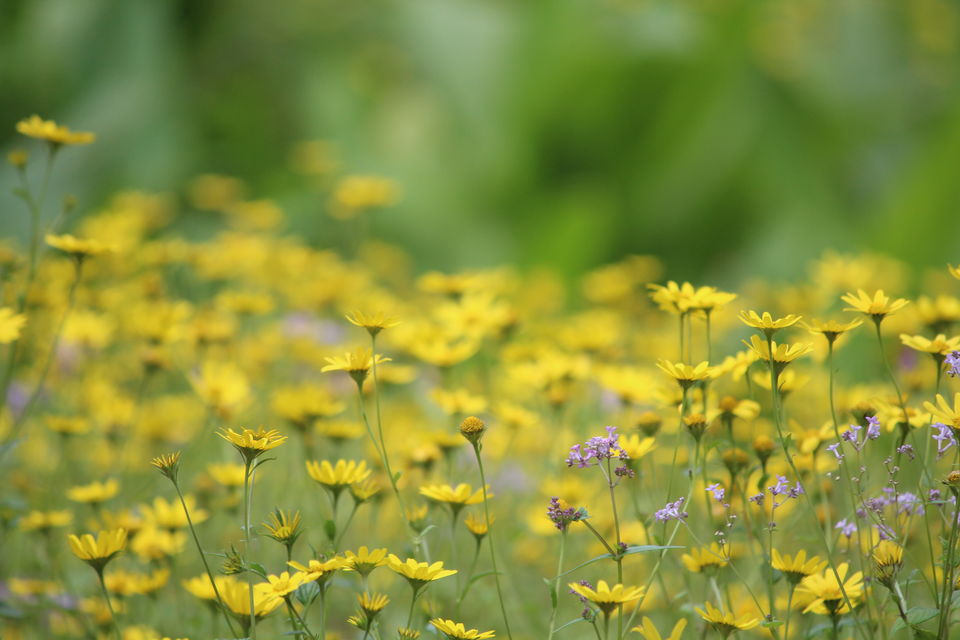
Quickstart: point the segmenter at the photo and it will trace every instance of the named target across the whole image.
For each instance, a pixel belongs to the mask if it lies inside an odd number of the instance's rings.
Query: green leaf
[[[670,545],[637,545],[628,547],[626,551],[622,554],[624,556],[639,553],[643,553],[671,549],[682,549],[682,546]],[[605,559],[614,559],[613,555],[606,553],[586,561],[569,570],[558,575],[558,579],[563,577],[595,562]]]
[[[939,608],[919,607],[915,607],[910,609],[906,612],[906,616],[911,625],[918,625],[939,615]]]
[[[255,562],[251,562],[246,565],[250,570],[264,578],[266,578],[267,573],[264,566],[259,563]]]
[[[581,617],[579,617],[566,623],[555,629],[555,634],[563,629],[564,629],[577,623],[586,621]]]

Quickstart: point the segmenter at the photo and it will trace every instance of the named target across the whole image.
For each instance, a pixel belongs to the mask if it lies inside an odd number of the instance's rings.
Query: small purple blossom
[[[586,468],[591,465],[591,460],[598,464],[602,460],[616,458],[622,460],[629,460],[629,456],[618,445],[619,436],[616,432],[617,426],[606,426],[607,437],[597,436],[589,438],[584,445],[577,444],[571,447],[566,461],[568,467]]]
[[[841,530],[841,534],[849,539],[858,529],[857,525],[853,522],[848,522],[847,519],[842,519],[836,523],[835,528]]]
[[[563,508],[558,497],[552,497],[546,513],[548,518],[552,521],[558,530],[562,531],[566,531],[570,523],[586,519],[588,515],[586,511],[583,507],[577,508],[571,507]]]
[[[759,494],[754,495],[749,498],[749,501],[754,503],[759,506],[762,506],[765,498],[765,494],[761,493],[757,493]]]
[[[662,509],[656,511],[654,515],[656,521],[661,522],[666,522],[670,520],[683,520],[687,518],[689,514],[681,509],[686,498],[682,497],[671,503],[668,502]]]
[[[880,428],[880,424],[879,419],[874,416],[869,416],[866,418],[868,425],[866,436],[868,439],[872,439],[874,440],[879,438],[881,433]]]
[[[940,422],[932,424],[931,427],[939,431],[931,437],[937,442],[938,459],[942,457],[950,447],[958,444],[951,428]]]
[[[905,444],[897,448],[897,452],[902,455],[906,455],[911,461],[915,459],[915,454],[912,445],[908,444]]]
[[[725,495],[725,490],[723,486],[718,483],[714,483],[706,487],[706,491],[712,493],[715,500],[722,503]]]
[[[773,486],[768,487],[768,489],[772,495],[777,496],[786,493],[789,487],[789,483],[785,476],[777,475],[777,483]]]
[[[837,442],[832,445],[828,446],[826,449],[832,453],[833,453],[837,460],[840,461],[844,458],[844,454],[839,451],[840,447],[841,447],[841,443]]]
[[[946,356],[945,362],[949,367],[947,371],[948,375],[953,377],[960,376],[960,351],[955,350]]]

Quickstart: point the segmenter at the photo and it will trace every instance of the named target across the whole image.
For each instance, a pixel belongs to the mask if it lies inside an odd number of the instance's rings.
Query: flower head
[[[156,457],[151,460],[151,465],[158,469],[160,473],[170,479],[176,484],[181,455],[181,452],[178,451],[170,454],[166,454]]]
[[[435,618],[430,620],[430,624],[434,626],[438,631],[442,633],[450,640],[478,640],[492,638],[496,637],[493,631],[480,632],[476,629],[466,629],[463,623],[456,622],[440,618]]]
[[[644,616],[641,621],[641,625],[633,628],[632,631],[638,632],[643,636],[644,640],[680,640],[683,632],[687,625],[687,620],[683,617],[675,624],[669,636],[663,638],[649,617]]]
[[[461,423],[459,428],[461,435],[471,443],[476,446],[479,442],[486,430],[486,426],[482,419],[475,416],[467,416]]]
[[[67,126],[57,125],[53,120],[43,120],[39,115],[33,115],[17,123],[16,130],[23,135],[34,138],[47,141],[55,148],[65,145],[82,145],[89,144],[95,141],[96,137],[94,133],[89,132],[71,131]]]
[[[693,366],[679,362],[671,362],[663,359],[657,360],[657,366],[669,376],[676,380],[681,387],[685,389],[690,387],[694,383],[698,381],[711,379],[717,375],[715,369],[710,367],[709,363],[705,361]]]
[[[731,612],[724,612],[708,602],[705,605],[705,611],[699,607],[695,608],[696,612],[719,633],[724,637],[728,637],[731,633],[741,630],[747,630],[757,626],[760,622],[759,618],[752,617],[746,614],[738,617]]]
[[[554,524],[558,530],[565,532],[571,523],[585,519],[588,517],[587,511],[583,507],[577,508],[572,507],[557,497],[552,497],[547,510],[547,516]]]
[[[827,569],[804,578],[797,587],[797,594],[805,605],[804,612],[812,612],[824,615],[835,615],[849,612],[848,600],[850,605],[855,606],[862,597],[864,592],[862,572],[857,572],[848,578],[849,566],[846,562],[836,566],[836,575],[832,569]]]
[[[347,461],[341,459],[332,465],[327,459],[319,462],[311,460],[306,462],[306,468],[310,477],[337,496],[346,487],[365,480],[373,473],[367,466],[364,460],[359,461],[351,460]]]
[[[379,311],[372,313],[366,313],[359,311],[355,311],[345,316],[348,321],[356,326],[364,328],[369,332],[371,336],[375,336],[384,329],[390,328],[399,324],[399,320],[395,317],[386,315],[383,311]]]
[[[94,239],[82,239],[69,234],[58,235],[46,234],[45,239],[46,244],[65,253],[66,253],[79,262],[88,257],[99,255],[117,250],[113,245],[106,244]]]
[[[831,345],[839,336],[856,328],[862,324],[862,320],[858,318],[845,323],[834,320],[822,321],[814,319],[809,323],[800,323],[812,333],[823,335]]]
[[[615,584],[611,587],[604,580],[600,580],[595,589],[581,583],[572,582],[567,585],[576,594],[599,607],[608,617],[612,611],[622,605],[639,600],[645,592],[645,587],[626,586],[622,584]]]
[[[771,563],[772,568],[783,573],[787,580],[792,584],[797,584],[805,577],[822,571],[826,565],[826,561],[822,560],[816,555],[808,559],[805,550],[801,550],[793,556],[779,553],[778,549],[773,549]]]
[[[277,507],[270,515],[270,521],[263,523],[263,527],[267,530],[267,535],[276,541],[291,548],[303,531],[301,524],[301,515],[299,510],[292,513],[285,512]]]
[[[287,436],[281,436],[277,429],[266,430],[261,426],[255,431],[245,427],[239,433],[230,428],[223,428],[216,433],[225,440],[231,443],[243,458],[247,465],[251,463],[262,454],[279,446],[286,441]]]
[[[745,310],[740,313],[740,320],[748,326],[760,330],[767,338],[771,338],[777,331],[791,326],[797,323],[802,316],[790,314],[781,318],[773,318],[769,312],[763,312],[762,315],[752,310]]]
[[[404,561],[392,553],[388,555],[387,566],[392,570],[406,579],[415,591],[429,583],[456,574],[457,570],[444,569],[442,560],[431,564],[424,562],[420,562],[413,558],[409,558]]]
[[[375,569],[386,564],[386,557],[388,552],[386,548],[382,548],[370,550],[365,546],[361,546],[356,552],[350,551],[346,551],[345,556],[346,566],[355,571],[362,576],[367,576]]]
[[[802,343],[790,345],[786,344],[778,344],[772,341],[769,344],[758,336],[752,335],[750,342],[743,341],[759,358],[767,362],[772,362],[776,369],[781,370],[791,362],[813,350],[813,345],[809,343]]]
[[[105,530],[99,532],[96,538],[90,534],[84,534],[78,537],[72,534],[67,537],[72,551],[76,557],[86,562],[97,571],[101,572],[108,562],[125,548],[127,539],[127,531],[123,529]]]
[[[329,357],[325,359],[328,364],[321,369],[322,372],[341,371],[347,372],[359,387],[363,384],[375,362],[378,365],[392,360],[379,354],[373,355],[371,348],[361,347],[352,352],[347,352],[342,356]]]
[[[859,288],[856,294],[848,293],[840,298],[851,306],[844,310],[860,312],[872,318],[875,323],[879,323],[887,316],[897,311],[907,305],[909,301],[901,298],[893,300],[881,290],[877,290],[872,298],[863,290]]]
[[[0,310],[0,344],[6,344],[17,340],[20,336],[21,331],[26,322],[26,316],[15,312],[11,307],[2,307]]]

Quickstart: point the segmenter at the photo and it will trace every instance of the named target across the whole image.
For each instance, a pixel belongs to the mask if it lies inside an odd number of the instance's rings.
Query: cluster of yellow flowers
[[[736,293],[663,279],[656,257],[632,256],[584,275],[577,296],[548,272],[521,274],[506,268],[415,275],[403,251],[366,236],[350,247],[322,246],[283,232],[284,210],[274,202],[244,199],[242,183],[224,176],[203,176],[189,191],[193,209],[227,214],[216,234],[200,238],[183,235],[180,210],[169,197],[128,192],[76,221],[68,211],[49,222],[43,195],[31,189],[29,153],[17,152],[9,158],[22,181],[31,232],[26,250],[0,247],[3,299],[0,304],[0,464],[6,481],[0,506],[0,635],[4,638],[362,638],[603,638],[759,637],[950,638],[955,634],[960,497],[960,266],[925,274],[926,292],[909,299],[888,296],[884,289],[906,292],[907,268],[883,256],[829,254],[816,261],[804,283],[750,282]],[[329,182],[330,225],[350,225],[397,202],[401,190],[387,178],[345,175]],[[16,129],[48,146],[47,161],[95,138],[33,116]],[[305,156],[330,150],[313,144],[297,151],[305,173],[334,171],[332,163]]]

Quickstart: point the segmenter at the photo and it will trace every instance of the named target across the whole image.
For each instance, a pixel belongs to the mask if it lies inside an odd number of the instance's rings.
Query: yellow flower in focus
[[[476,629],[466,629],[464,624],[440,618],[434,618],[429,621],[437,630],[445,635],[450,640],[481,640],[495,637],[495,633],[492,631],[481,632]]]
[[[892,585],[892,581],[903,564],[903,548],[892,540],[884,539],[877,544],[872,553],[872,557],[876,578],[881,584]]]
[[[104,482],[96,482],[86,485],[81,485],[73,487],[67,490],[67,497],[71,500],[82,503],[97,504],[104,502],[116,496],[119,491],[119,482],[115,479],[111,478]]]
[[[382,548],[370,550],[365,546],[361,546],[356,552],[350,551],[345,551],[345,558],[346,566],[355,571],[362,576],[366,576],[378,567],[385,565],[388,552],[386,548]]]
[[[881,322],[885,317],[897,311],[907,305],[909,301],[901,298],[893,300],[881,290],[877,290],[872,298],[863,289],[858,289],[856,294],[848,293],[840,298],[851,306],[844,310],[859,312],[869,316],[877,323]]]
[[[289,546],[293,545],[302,532],[301,525],[301,515],[300,510],[290,513],[277,508],[270,515],[270,521],[261,524],[267,531],[267,535],[276,541]]]
[[[82,145],[89,144],[95,141],[96,137],[94,133],[90,132],[71,131],[67,126],[57,125],[55,121],[49,120],[43,120],[39,115],[33,115],[17,123],[16,129],[20,134],[37,139],[45,140],[55,147],[63,145]]]
[[[789,344],[778,344],[773,341],[769,344],[758,336],[753,334],[749,343],[743,340],[744,344],[757,354],[758,358],[767,362],[771,362],[771,354],[775,366],[781,368],[800,357],[809,353],[813,350],[813,345],[809,343]]]
[[[396,573],[407,579],[415,591],[431,582],[456,574],[457,570],[444,569],[442,560],[431,564],[424,562],[419,562],[413,557],[403,561],[394,554],[389,554],[387,561],[387,566]]]
[[[266,430],[261,426],[255,431],[244,427],[241,432],[236,432],[231,428],[222,428],[217,433],[220,437],[229,442],[237,449],[248,463],[260,455],[281,445],[287,440],[287,436],[281,436],[279,431],[274,429]]]
[[[17,340],[20,336],[22,329],[26,323],[26,316],[15,312],[11,307],[2,307],[0,310],[0,344],[6,344]]]
[[[384,594],[372,594],[365,592],[357,595],[358,604],[368,618],[372,618],[386,607],[390,600],[388,596]]]
[[[687,619],[680,619],[673,628],[669,636],[664,638],[655,627],[649,617],[643,616],[640,626],[634,627],[631,631],[639,632],[643,636],[644,640],[680,640],[683,632],[687,625]]]
[[[956,336],[949,339],[942,333],[931,339],[919,335],[915,336],[911,336],[907,334],[899,334],[902,344],[916,351],[930,354],[936,358],[939,356],[945,356],[954,351],[960,349],[960,336]]]
[[[708,362],[704,361],[694,366],[679,362],[673,362],[663,359],[659,359],[656,366],[678,382],[682,388],[687,388],[697,381],[710,379],[715,377],[715,370],[711,368]]]
[[[772,568],[783,573],[791,584],[798,584],[803,578],[821,571],[826,567],[827,562],[815,556],[808,559],[805,550],[801,550],[792,557],[788,555],[781,555],[777,549],[773,549],[771,564]]]
[[[86,562],[100,573],[104,566],[115,556],[125,548],[127,539],[127,532],[124,528],[115,530],[104,530],[99,532],[96,538],[90,534],[79,536],[71,534],[68,538],[71,549],[75,556]]]
[[[802,318],[798,315],[790,314],[782,318],[773,318],[769,312],[765,312],[761,315],[752,310],[743,310],[740,314],[740,320],[746,325],[760,330],[768,338],[772,337],[777,331],[794,325]]]
[[[841,563],[836,568],[836,576],[832,569],[826,569],[821,572],[808,576],[801,581],[796,590],[799,605],[804,606],[803,613],[812,612],[823,615],[833,615],[847,613],[851,610],[843,596],[844,591],[852,606],[856,606],[864,593],[864,589],[862,572],[857,572],[848,578],[849,567],[848,563]],[[842,591],[839,582],[843,583]],[[840,582],[836,579],[839,574]]]
[[[373,355],[370,348],[363,347],[347,353],[342,356],[329,357],[325,358],[327,365],[322,368],[320,372],[345,371],[354,379],[358,386],[362,384],[368,375],[375,361],[379,365],[392,360],[379,354]]]
[[[357,461],[353,460],[347,461],[341,459],[332,465],[327,459],[320,462],[310,460],[306,462],[306,469],[311,478],[328,489],[338,492],[347,486],[364,481],[373,473],[367,466],[365,461]]]
[[[611,587],[603,580],[599,580],[596,589],[576,582],[569,583],[568,587],[577,594],[599,607],[607,617],[617,607],[640,599],[645,592],[645,588],[628,586],[621,584],[615,584]]]
[[[217,582],[217,587],[220,592],[221,598],[229,610],[244,624],[249,621],[251,610],[251,586],[245,582],[234,580],[233,581]],[[283,602],[282,598],[253,588],[253,611],[256,618],[261,619],[279,607]]]
[[[286,599],[287,596],[298,588],[307,581],[307,574],[302,572],[296,572],[292,575],[285,571],[278,575],[267,575],[267,582],[259,583],[254,586],[254,590],[255,600],[258,596],[263,598],[264,603],[272,603],[275,599],[277,602],[277,606]]]
[[[760,618],[751,617],[747,614],[737,617],[731,612],[724,612],[707,602],[705,605],[706,611],[698,607],[695,609],[702,619],[711,625],[722,637],[727,637],[735,631],[742,630],[747,630],[757,626],[761,622]]]
[[[295,561],[288,562],[288,565],[305,574],[305,582],[314,581],[323,584],[333,577],[336,571],[343,570],[352,570],[352,567],[346,558],[339,556],[335,556],[326,560],[312,559],[305,565]]]

